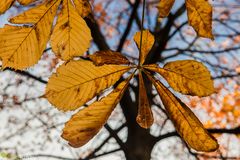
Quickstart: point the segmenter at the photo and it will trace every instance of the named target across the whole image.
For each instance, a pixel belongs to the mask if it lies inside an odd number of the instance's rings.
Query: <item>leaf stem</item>
[[[145,12],[146,0],[143,0],[142,16],[142,18],[141,22],[142,20],[141,25],[141,29],[140,44],[140,49],[139,53],[140,51],[139,56],[139,61],[138,65],[140,65],[141,60],[142,48],[142,39],[143,35],[144,23]]]

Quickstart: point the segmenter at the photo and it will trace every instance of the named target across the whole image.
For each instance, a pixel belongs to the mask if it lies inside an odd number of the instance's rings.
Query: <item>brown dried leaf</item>
[[[139,97],[138,114],[136,120],[139,125],[144,128],[150,128],[154,121],[153,116],[151,109],[151,107],[149,103],[144,82],[142,75],[142,73],[140,70],[139,75]]]
[[[89,55],[89,57],[93,62],[96,66],[100,66],[106,64],[128,64],[130,63],[128,59],[120,53],[119,52],[115,52],[110,50],[105,50],[107,51],[98,51],[93,54],[94,55]]]

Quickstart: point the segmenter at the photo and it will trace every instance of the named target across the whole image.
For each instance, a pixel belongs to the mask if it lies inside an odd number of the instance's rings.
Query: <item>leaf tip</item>
[[[137,116],[136,121],[139,125],[141,127],[145,129],[149,129],[152,125],[154,121],[152,117],[152,119],[150,119],[150,121],[145,119],[142,117],[141,116]]]

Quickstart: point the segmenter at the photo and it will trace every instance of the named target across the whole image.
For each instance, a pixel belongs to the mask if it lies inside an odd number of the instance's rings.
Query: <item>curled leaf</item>
[[[89,57],[93,62],[96,66],[100,66],[106,64],[128,64],[130,63],[128,59],[120,53],[119,52],[115,52],[110,50],[105,50],[107,51],[98,51],[93,54],[94,55],[89,55]]]

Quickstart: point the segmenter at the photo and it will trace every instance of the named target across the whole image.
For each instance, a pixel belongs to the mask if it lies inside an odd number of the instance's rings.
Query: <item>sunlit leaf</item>
[[[71,61],[62,65],[58,68],[56,73],[51,76],[48,82],[46,90],[46,96],[49,101],[60,110],[66,111],[70,110],[74,110],[79,107],[86,103],[103,90],[113,85],[121,77],[123,73],[127,72],[131,68],[127,66],[111,65],[106,65],[97,67],[93,63],[88,61],[81,60],[79,61]]]
[[[27,27],[19,27],[7,25],[5,25],[5,27],[1,29],[0,30],[0,58],[3,62],[3,68],[8,67],[9,67],[20,70],[33,65],[40,59],[41,55],[41,53],[39,52],[37,35],[35,30],[31,28]]]
[[[84,54],[90,46],[91,39],[92,39],[90,30],[87,25],[83,18],[80,16],[74,7],[71,0],[63,0],[62,12],[59,15],[58,20],[53,32],[51,39],[51,43],[52,49],[58,57],[60,57],[64,60],[69,60],[76,56],[79,56]]]
[[[215,151],[219,146],[216,139],[210,134],[208,132],[203,126],[202,124],[194,114],[181,100],[176,97],[160,82],[155,80],[150,76],[149,76],[156,88],[169,117],[172,121],[175,127],[179,134],[185,141],[189,146],[198,151],[202,151],[207,152]]]
[[[148,100],[148,96],[147,95],[145,86],[142,74],[142,72],[139,72],[139,97],[138,114],[136,120],[139,125],[144,128],[150,128],[154,121],[153,116],[151,109],[151,107]]]
[[[53,23],[54,18],[56,14],[56,12],[61,1],[62,0],[56,0],[54,1],[48,1],[34,8],[28,10],[10,19],[11,24],[12,23],[19,24],[25,24],[27,23],[32,24],[34,25],[33,29],[35,28],[39,42],[39,48],[41,53],[43,52],[46,47],[47,43],[49,40]]]
[[[95,65],[100,66],[106,64],[130,64],[129,60],[124,56],[121,53],[112,51],[111,50],[108,50],[104,51],[98,51],[93,54],[94,55],[89,55],[89,58],[93,61]]]
[[[215,92],[214,88],[213,81],[211,78],[210,72],[208,70],[202,63],[192,60],[178,60],[180,61],[176,61],[168,63],[162,68],[161,68],[156,65],[146,65],[145,68],[149,69],[158,73],[164,77],[168,82],[171,87],[175,90],[184,94],[194,95],[201,96],[207,96]]]
[[[68,141],[71,146],[75,147],[79,147],[85,144],[95,135],[96,135],[106,122],[109,117],[116,106],[118,104],[128,85],[131,77],[129,79],[124,81],[117,86],[112,93],[103,98],[99,101],[94,102],[94,103],[82,110],[81,110],[72,117],[66,124],[63,130],[63,132],[62,137]]]
[[[186,0],[186,6],[188,17],[189,24],[194,28],[198,35],[199,36],[213,39],[214,38],[212,32],[212,7],[209,3],[208,0]]]
[[[143,30],[142,35],[142,43],[140,57],[139,63],[142,64],[143,64],[146,58],[146,57],[151,49],[155,41],[154,37],[150,32],[149,30]],[[136,43],[140,51],[141,39],[141,32],[136,32],[136,34],[134,36],[134,40]]]
[[[159,16],[160,18],[164,18],[168,16],[173,5],[175,1],[176,0],[160,0],[160,1],[157,7],[159,11]]]
[[[0,14],[2,14],[9,9],[14,2],[16,0],[0,0]]]

